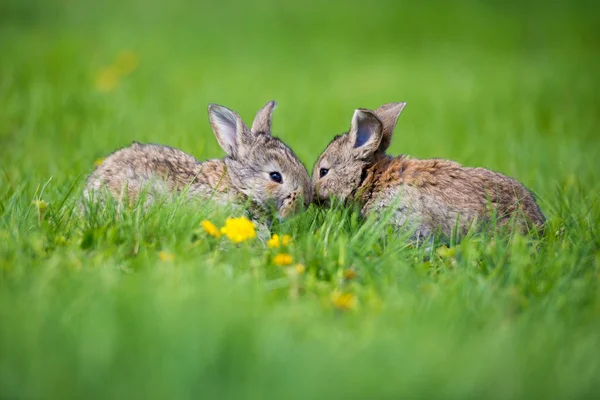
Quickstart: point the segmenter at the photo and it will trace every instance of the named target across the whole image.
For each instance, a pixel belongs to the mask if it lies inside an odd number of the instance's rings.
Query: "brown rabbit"
[[[391,222],[394,226],[409,229],[417,240],[439,234],[449,237],[457,227],[459,233],[464,234],[473,223],[487,221],[494,214],[498,225],[504,225],[513,220],[519,230],[526,231],[530,226],[540,229],[545,220],[532,194],[516,180],[483,168],[469,168],[452,161],[441,159],[414,159],[404,155],[394,157],[384,154],[390,144],[393,131],[398,117],[406,103],[389,103],[374,111],[363,109],[356,110],[352,119],[350,132],[335,137],[318,159],[313,172],[313,187],[316,200],[327,204],[331,196],[343,202],[356,202],[361,208],[361,214],[381,213],[393,207]]]
[[[239,115],[226,107],[212,104],[208,107],[211,126],[219,144],[227,154],[225,158],[199,162],[192,156],[180,150],[161,145],[132,143],[129,147],[118,150],[107,157],[88,178],[84,194],[85,200],[102,199],[102,194],[108,190],[120,203],[126,199],[131,202],[137,199],[141,191],[146,191],[148,199],[186,190],[189,198],[212,199],[221,202],[236,202],[245,203],[249,200],[262,211],[274,206],[280,218],[291,214],[304,202],[307,206],[311,198],[311,185],[307,171],[289,147],[276,137],[271,136],[271,119],[276,103],[272,100],[259,110],[250,130],[242,121]]]

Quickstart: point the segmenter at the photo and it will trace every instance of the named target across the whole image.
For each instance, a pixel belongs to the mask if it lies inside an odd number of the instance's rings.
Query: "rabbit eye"
[[[321,168],[319,172],[320,176],[320,178],[322,178],[327,175],[327,174],[329,171],[329,169],[323,168]]]
[[[270,177],[273,181],[278,183],[282,183],[282,178],[280,173],[278,172],[270,172]]]

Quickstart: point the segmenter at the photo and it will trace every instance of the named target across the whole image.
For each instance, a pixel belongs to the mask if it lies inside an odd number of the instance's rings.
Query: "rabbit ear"
[[[271,129],[272,111],[276,108],[277,104],[274,100],[268,102],[265,106],[258,111],[254,119],[251,130],[253,133],[257,133],[262,132],[271,135]]]
[[[385,152],[391,143],[392,134],[396,125],[397,120],[399,116],[406,104],[406,102],[400,102],[398,103],[391,103],[385,104],[375,110],[375,113],[380,120],[382,124],[383,128],[383,136],[380,144],[379,151]]]
[[[359,109],[355,111],[352,121],[351,128],[349,133],[351,142],[355,153],[359,158],[364,158],[369,156],[376,152],[382,139],[382,123],[372,111],[363,109]]]
[[[219,144],[224,151],[231,157],[236,158],[239,156],[240,145],[243,139],[244,135],[248,133],[248,129],[243,122],[238,114],[226,107],[214,104],[210,104],[208,108],[210,123]]]

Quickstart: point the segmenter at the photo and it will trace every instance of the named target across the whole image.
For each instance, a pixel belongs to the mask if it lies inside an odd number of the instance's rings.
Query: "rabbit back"
[[[137,200],[142,190],[149,200],[176,192],[187,190],[190,196],[206,197],[218,192],[223,193],[229,186],[225,165],[222,160],[212,160],[201,163],[192,156],[180,150],[166,146],[151,144],[142,144],[135,142],[130,146],[116,151],[107,157],[88,178],[83,198],[91,199],[95,197],[101,198],[103,192],[107,191],[119,201],[127,198],[130,204]]]
[[[369,198],[364,199],[363,214],[382,211],[393,206],[392,223],[397,226],[411,226],[419,237],[426,237],[436,233],[451,235],[456,227],[464,234],[472,224],[488,220],[495,214],[496,223],[501,226],[513,221],[521,231],[526,231],[531,225],[540,229],[544,222],[544,218],[532,194],[519,182],[502,174],[483,168],[469,168],[452,161],[441,159],[419,160],[401,156],[394,158],[384,158],[374,165],[370,170],[365,181],[373,189],[367,191]]]

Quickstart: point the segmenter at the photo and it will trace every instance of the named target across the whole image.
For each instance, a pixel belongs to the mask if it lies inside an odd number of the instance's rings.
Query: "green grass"
[[[0,398],[440,398],[586,398],[600,393],[600,89],[599,6],[586,1],[522,2],[467,1],[379,2],[269,1],[235,2],[47,1],[6,0],[0,6]],[[225,240],[208,239],[198,226],[207,217],[221,225],[229,212],[209,206],[197,210],[178,203],[115,215],[109,212],[82,219],[76,206],[85,179],[97,159],[134,140],[172,145],[203,159],[223,156],[210,129],[205,107],[212,101],[235,109],[249,122],[255,111],[271,98],[278,101],[273,130],[294,149],[309,169],[334,134],[347,130],[354,109],[407,100],[390,152],[453,159],[466,165],[488,167],[521,180],[538,195],[549,225],[543,238],[472,235],[449,250],[415,248],[374,221],[361,222],[351,210],[312,210],[276,227],[295,238],[290,254],[307,268],[299,277],[270,262],[275,252],[256,241],[236,247]],[[132,51],[140,63],[110,91],[97,90],[98,74],[123,51]],[[356,296],[356,307],[348,311],[337,310],[331,302],[335,291]],[[39,199],[50,205],[41,216],[32,201]],[[173,255],[173,261],[160,259],[161,251]],[[356,272],[354,279],[344,277],[348,268]]]

